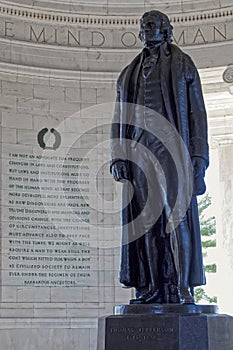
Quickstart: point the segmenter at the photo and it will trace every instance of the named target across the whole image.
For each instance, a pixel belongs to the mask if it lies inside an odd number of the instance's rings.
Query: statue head
[[[140,20],[140,28],[139,37],[143,44],[148,47],[153,46],[157,46],[165,42],[172,43],[172,32],[173,28],[167,16],[159,11],[154,10],[144,13]]]

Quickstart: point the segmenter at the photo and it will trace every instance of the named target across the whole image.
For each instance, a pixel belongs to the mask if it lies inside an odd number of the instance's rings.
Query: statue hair
[[[144,13],[140,20],[141,23],[146,17],[151,17],[157,20],[160,20],[162,25],[161,28],[162,32],[163,30],[165,42],[170,43],[174,40],[172,40],[173,34],[173,27],[170,23],[168,16],[161,12],[156,10],[154,10]],[[139,32],[139,37],[141,41],[141,29]]]

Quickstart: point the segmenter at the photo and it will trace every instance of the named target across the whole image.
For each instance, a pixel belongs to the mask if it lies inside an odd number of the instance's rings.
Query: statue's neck
[[[150,45],[146,45],[147,53],[147,55],[155,55],[159,54],[159,53],[161,49],[161,48],[166,49],[167,47],[167,43],[165,42],[161,42],[163,43],[159,43],[155,44],[151,43]]]

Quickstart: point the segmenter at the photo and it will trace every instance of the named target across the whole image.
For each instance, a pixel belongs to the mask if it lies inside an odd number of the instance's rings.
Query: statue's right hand
[[[126,162],[122,161],[117,161],[112,165],[111,170],[112,176],[114,177],[115,181],[120,181],[124,182],[125,180],[129,180],[129,176],[128,165]]]

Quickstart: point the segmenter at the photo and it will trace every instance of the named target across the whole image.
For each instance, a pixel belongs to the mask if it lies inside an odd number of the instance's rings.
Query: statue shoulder
[[[186,64],[190,64],[190,66],[194,66],[195,68],[195,65],[191,57],[177,46],[173,44],[170,44],[170,47],[172,58],[176,60],[180,63],[182,62]]]
[[[128,66],[124,67],[119,76],[117,80],[117,85],[121,83],[125,76],[130,65],[131,64],[127,65]]]
[[[171,54],[173,64],[177,65],[178,69],[183,71],[182,72],[185,74],[187,80],[190,81],[191,81],[195,78],[198,73],[197,74],[197,69],[192,59],[188,54],[183,51],[177,46],[173,44],[170,44]]]
[[[124,67],[119,76],[117,80],[117,90],[119,90],[122,83],[126,79],[127,75],[131,73],[139,62],[142,54],[142,52],[141,52],[125,67]]]

